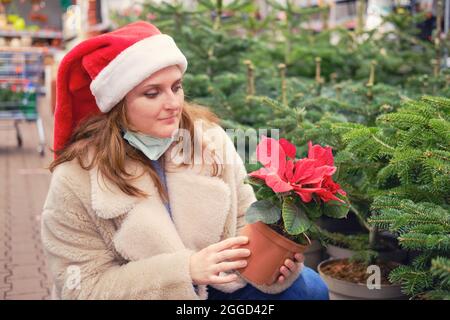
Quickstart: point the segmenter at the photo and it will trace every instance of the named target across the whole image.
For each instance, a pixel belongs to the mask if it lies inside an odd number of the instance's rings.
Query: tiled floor
[[[52,156],[48,150],[44,158],[37,153],[38,135],[35,122],[21,122],[19,126],[23,137],[23,147],[18,149],[14,127],[8,129],[0,128],[0,300],[11,299],[48,299],[50,295],[50,280],[47,274],[45,262],[40,241],[40,216],[50,181],[50,172],[44,168],[50,163]],[[44,123],[47,146],[52,146],[52,116],[50,108],[46,99],[42,97],[39,101],[39,110]],[[13,121],[5,120],[0,120],[0,126],[12,125]]]

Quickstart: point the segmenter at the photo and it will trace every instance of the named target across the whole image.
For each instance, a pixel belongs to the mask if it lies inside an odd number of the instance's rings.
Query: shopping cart
[[[37,101],[41,80],[44,73],[44,59],[45,49],[37,48],[29,48],[25,49],[17,48],[0,48],[0,120],[13,120],[15,125],[4,125],[0,126],[1,129],[8,129],[15,128],[18,148],[22,146],[23,140],[18,123],[22,121],[32,122],[36,122],[39,140],[39,145],[37,149],[40,155],[44,157],[45,151],[45,138],[43,124],[38,112]]]

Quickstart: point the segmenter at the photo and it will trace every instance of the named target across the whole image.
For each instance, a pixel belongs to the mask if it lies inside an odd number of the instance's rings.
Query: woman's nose
[[[169,93],[165,101],[164,106],[165,108],[170,109],[178,109],[180,106],[180,98],[178,97],[173,93]]]

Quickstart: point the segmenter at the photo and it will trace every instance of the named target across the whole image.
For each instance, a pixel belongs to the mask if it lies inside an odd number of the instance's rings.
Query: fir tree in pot
[[[371,216],[368,221],[375,236],[380,234],[379,230],[386,229],[396,235],[400,244],[403,249],[416,251],[416,257],[406,265],[390,264],[384,271],[380,260],[370,259],[360,268],[359,277],[355,276],[356,264],[351,261],[335,260],[334,267],[330,261],[323,262],[319,267],[319,271],[330,288],[330,297],[378,299],[396,299],[405,297],[402,293],[410,296],[415,299],[448,299],[450,274],[449,269],[450,218],[448,206],[449,182],[449,121],[450,99],[425,96],[418,100],[408,100],[396,112],[382,115],[377,119],[376,126],[369,127],[361,125],[355,126],[342,136],[349,143],[347,147],[358,159],[371,163],[376,169],[376,178],[372,193],[375,197],[370,205]],[[379,266],[386,285],[381,282],[380,290],[369,290],[366,282],[367,274],[363,268]],[[342,271],[346,265],[348,270],[345,275]],[[378,236],[374,239],[371,243],[376,244]]]
[[[346,193],[333,181],[332,176],[336,170],[331,148],[309,143],[309,149],[307,158],[296,159],[296,147],[285,139],[276,140],[272,138],[263,137],[256,150],[258,161],[264,166],[260,169],[250,173],[248,181],[257,189],[256,195],[260,200],[252,204],[246,212],[246,218],[247,224],[241,233],[249,237],[249,242],[246,246],[251,252],[247,266],[239,270],[242,276],[257,284],[273,284],[279,275],[279,269],[287,258],[293,259],[295,253],[303,253],[311,243],[311,239],[323,239],[320,234],[320,229],[316,227],[315,223],[320,216],[325,215],[336,218],[344,218],[348,212],[348,206],[346,200]]]

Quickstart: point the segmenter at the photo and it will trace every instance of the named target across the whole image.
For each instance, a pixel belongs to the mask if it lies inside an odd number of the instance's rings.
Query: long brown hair
[[[159,177],[148,158],[140,151],[128,144],[122,137],[122,129],[131,128],[126,113],[126,107],[123,100],[107,113],[93,116],[80,123],[75,129],[64,148],[54,151],[57,157],[48,167],[52,173],[58,165],[76,158],[81,167],[87,171],[97,165],[100,172],[123,192],[131,196],[148,197],[147,193],[135,187],[129,182],[137,177],[127,172],[125,168],[126,159],[128,158],[142,163],[145,170],[143,174],[148,172],[164,201],[168,201],[168,196]],[[180,128],[189,131],[191,137],[195,137],[194,130],[194,121],[199,120],[204,120],[209,123],[219,123],[218,117],[206,107],[185,102],[183,108],[180,124]],[[213,175],[219,175],[222,169],[221,165],[213,160]],[[88,161],[88,152],[94,147],[93,157]],[[194,150],[194,139],[191,139],[191,146],[190,150]],[[194,163],[194,151],[191,155],[191,163]],[[203,144],[202,151],[206,149]]]

